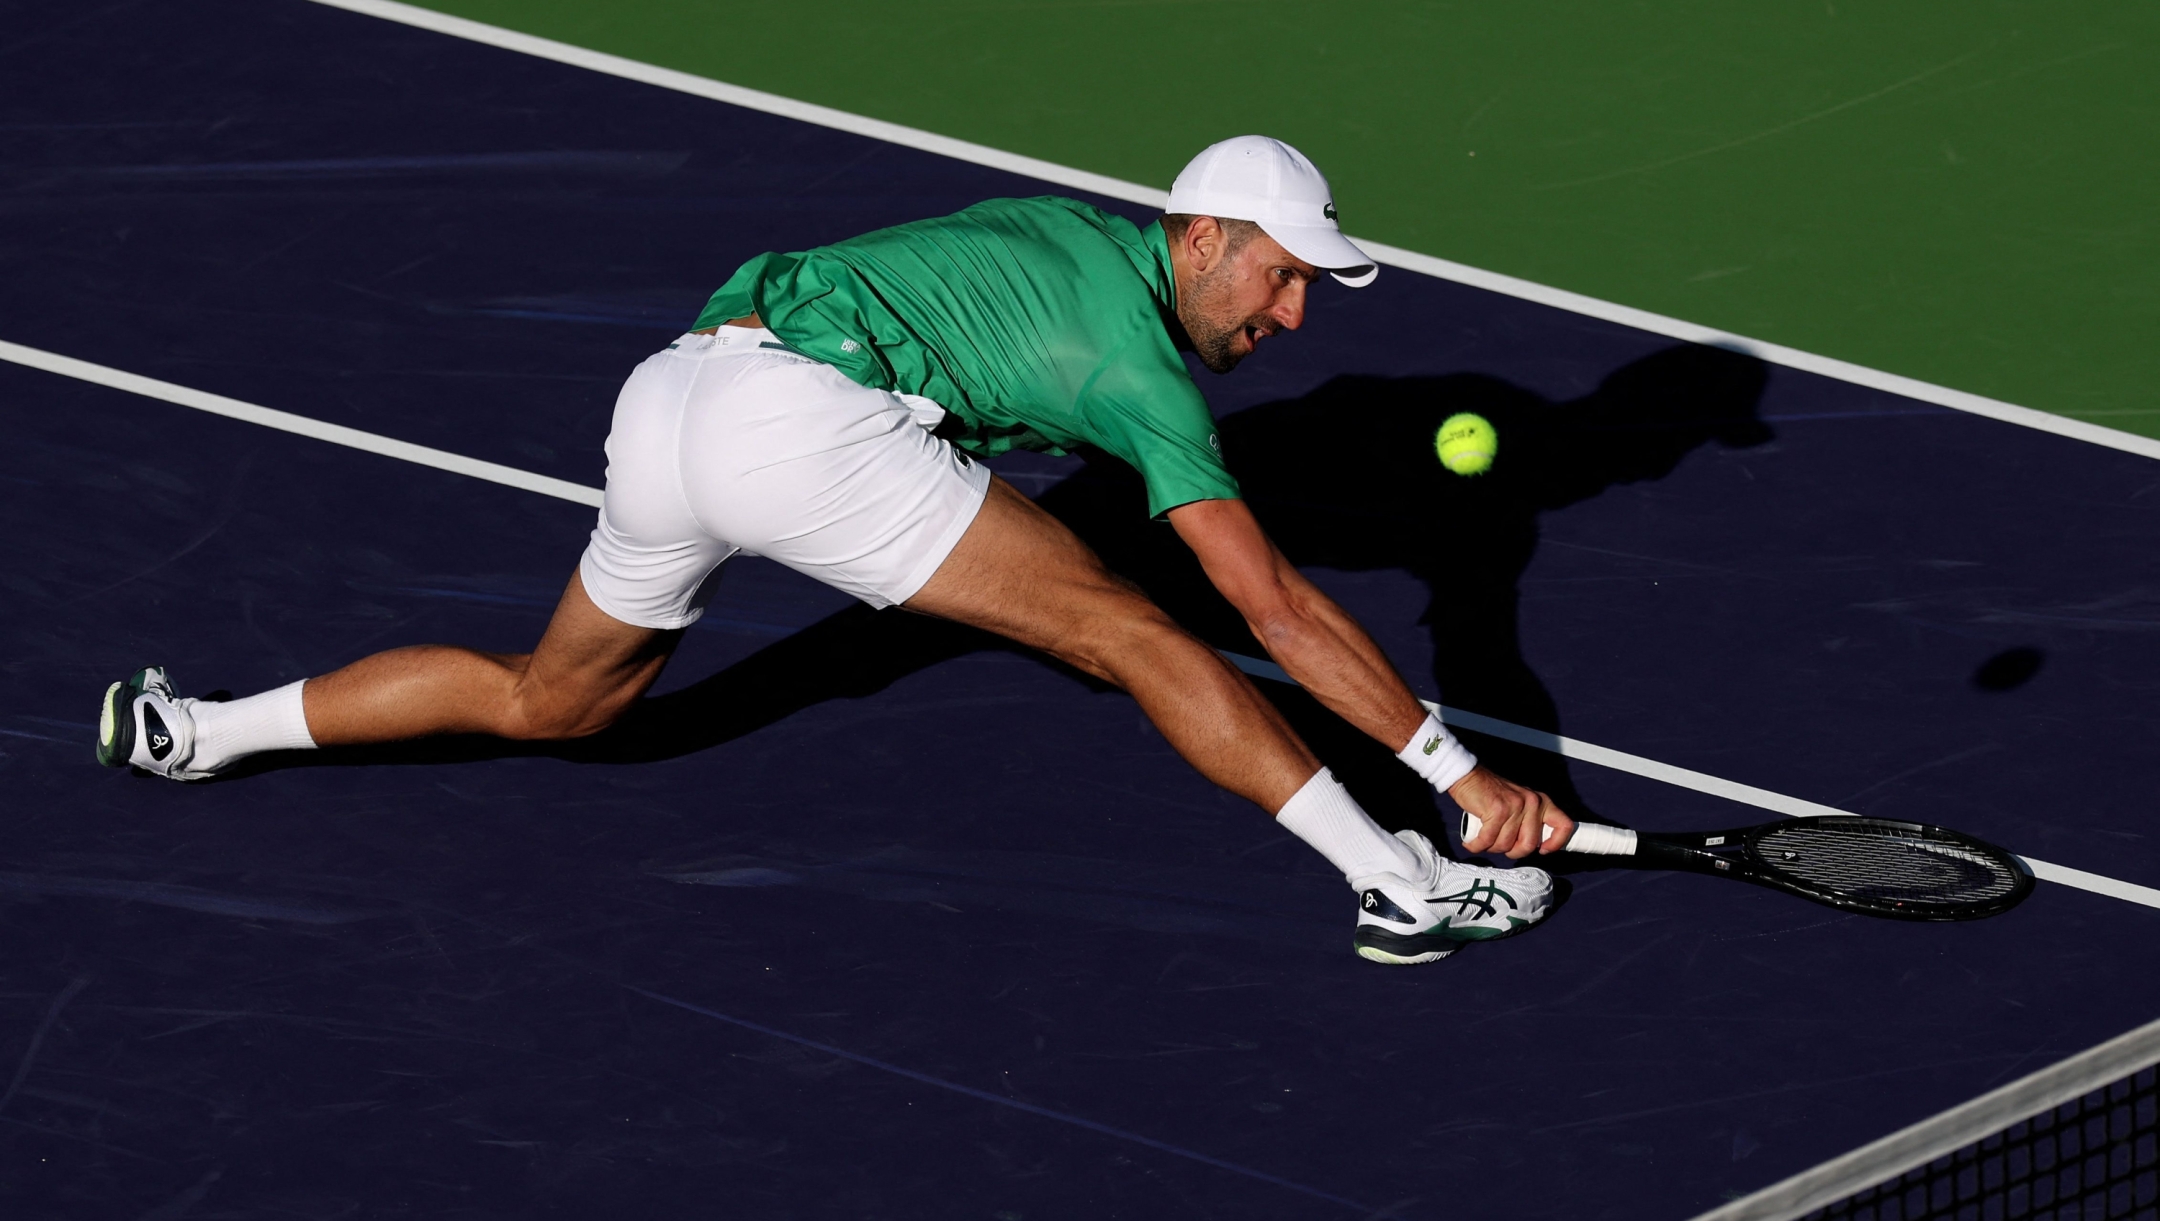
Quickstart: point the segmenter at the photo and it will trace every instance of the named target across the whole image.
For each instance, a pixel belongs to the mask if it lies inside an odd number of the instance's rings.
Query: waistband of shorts
[[[816,359],[784,342],[769,329],[721,325],[713,334],[685,333],[667,345],[667,350],[678,355],[694,358],[754,353],[762,351],[777,351],[807,360]]]

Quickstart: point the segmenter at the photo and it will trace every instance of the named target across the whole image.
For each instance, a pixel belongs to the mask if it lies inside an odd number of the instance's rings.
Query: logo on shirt
[[[851,339],[841,341],[840,350],[844,353],[853,353],[861,350],[861,344]]]
[[[1208,443],[1213,451],[1220,455],[1221,451],[1221,445],[1217,434],[1211,433],[1208,439]]]
[[[1331,202],[1324,204],[1323,211],[1325,219],[1332,222],[1338,219],[1336,206]]]

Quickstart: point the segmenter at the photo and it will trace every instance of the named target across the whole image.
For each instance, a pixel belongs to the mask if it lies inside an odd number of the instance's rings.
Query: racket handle
[[[1563,851],[1591,855],[1635,855],[1638,835],[1634,830],[1591,823],[1577,823],[1573,834]],[[1474,814],[1464,810],[1461,822],[1461,838],[1465,842],[1475,838],[1482,828],[1482,821]],[[1549,825],[1542,828],[1542,839],[1550,839],[1554,829]]]

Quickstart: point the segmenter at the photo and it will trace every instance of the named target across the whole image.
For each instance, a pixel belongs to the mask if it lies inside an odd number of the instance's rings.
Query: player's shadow
[[[1755,358],[1716,348],[1684,345],[1625,365],[1584,398],[1556,403],[1495,378],[1474,374],[1427,378],[1339,377],[1302,398],[1254,407],[1221,420],[1221,440],[1254,511],[1293,564],[1308,568],[1408,571],[1425,586],[1427,601],[1420,619],[1430,635],[1435,687],[1446,704],[1548,733],[1563,729],[1554,699],[1521,654],[1519,580],[1538,549],[1542,514],[1587,500],[1616,485],[1661,479],[1702,446],[1750,447],[1773,438],[1757,411],[1767,369]],[[1118,570],[1137,580],[1184,624],[1219,648],[1264,656],[1235,611],[1215,592],[1172,529],[1146,521],[1139,479],[1120,464],[1099,462],[1042,497]],[[1384,824],[1417,826],[1443,843],[1430,790],[1387,751],[1295,691],[1263,682],[1319,753]],[[1542,749],[1474,734],[1466,735],[1482,759],[1502,774],[1550,793],[1566,810],[1596,816],[1572,783],[1564,758]],[[1443,418],[1465,410],[1491,419],[1500,437],[1499,457],[1490,473],[1468,478],[1450,474],[1436,462],[1431,441]],[[1584,643],[1597,647],[1626,647],[1613,640]]]
[[[1753,446],[1772,438],[1756,411],[1767,371],[1753,358],[1711,347],[1681,346],[1630,363],[1582,398],[1559,403],[1479,373],[1425,378],[1342,377],[1301,398],[1253,407],[1221,421],[1223,445],[1255,511],[1292,562],[1308,568],[1405,570],[1425,584],[1436,688],[1448,704],[1545,732],[1561,731],[1560,711],[1520,652],[1517,583],[1538,548],[1541,515],[1596,496],[1613,485],[1660,479],[1704,445]],[[297,764],[438,762],[518,755],[546,755],[593,763],[633,763],[676,757],[740,738],[818,703],[873,694],[910,674],[967,652],[1018,647],[991,635],[899,611],[874,612],[857,605],[692,684],[645,700],[610,731],[568,744],[515,744],[486,739],[452,739],[264,758],[246,771]],[[1167,524],[1148,520],[1139,477],[1120,462],[1098,457],[1038,499],[1182,622],[1216,647],[1255,656],[1263,652]],[[1318,752],[1385,824],[1417,826],[1444,843],[1431,790],[1378,746],[1292,687],[1261,682]],[[1494,422],[1502,443],[1493,471],[1471,479],[1439,467],[1430,442],[1441,420],[1458,411],[1476,411]],[[1472,744],[1497,771],[1549,792],[1570,811],[1590,813],[1558,755],[1474,734]]]

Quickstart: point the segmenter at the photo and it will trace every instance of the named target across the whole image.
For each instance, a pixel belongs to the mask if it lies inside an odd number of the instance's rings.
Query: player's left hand
[[[1479,765],[1448,790],[1449,796],[1483,823],[1477,835],[1463,844],[1465,851],[1474,854],[1497,852],[1518,860],[1537,852],[1550,853],[1563,849],[1576,825],[1544,793],[1515,784]]]

